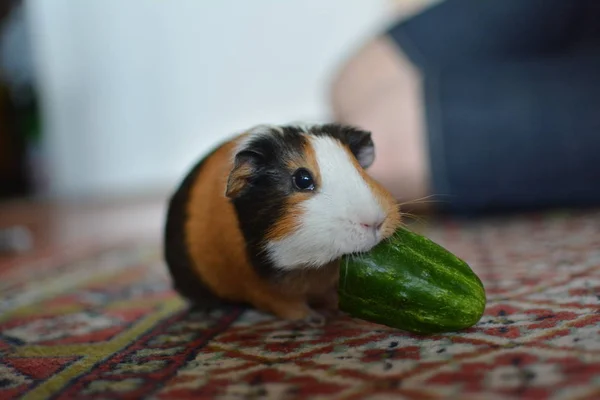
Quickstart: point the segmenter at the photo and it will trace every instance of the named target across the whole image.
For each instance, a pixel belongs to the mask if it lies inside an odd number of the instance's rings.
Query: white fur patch
[[[378,225],[387,217],[382,206],[370,187],[350,160],[351,156],[338,141],[330,137],[310,137],[310,142],[314,149],[320,170],[321,183],[312,197],[301,204],[304,209],[301,224],[298,230],[291,235],[281,240],[269,242],[266,248],[275,265],[283,269],[310,266],[317,267],[328,263],[345,254],[369,250],[381,240],[381,233],[373,229],[364,228],[361,224]]]

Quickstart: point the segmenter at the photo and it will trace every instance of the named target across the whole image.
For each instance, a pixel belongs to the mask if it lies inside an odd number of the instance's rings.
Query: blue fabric
[[[427,126],[432,175],[432,190],[445,210],[470,213],[506,209],[600,205],[600,1],[556,0],[448,0],[407,21],[393,26],[387,33],[421,70],[424,76]]]

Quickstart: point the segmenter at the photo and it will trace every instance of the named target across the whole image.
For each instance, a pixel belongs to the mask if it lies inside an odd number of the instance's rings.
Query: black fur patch
[[[290,127],[282,127],[283,133],[274,130],[269,133],[257,136],[246,145],[243,157],[255,157],[251,162],[256,171],[244,190],[232,200],[240,222],[240,227],[246,241],[251,262],[260,276],[272,278],[276,271],[275,267],[264,250],[265,237],[269,229],[283,216],[285,200],[294,192],[292,177],[292,172],[287,165],[294,156],[302,153],[307,141],[306,135],[300,128]]]

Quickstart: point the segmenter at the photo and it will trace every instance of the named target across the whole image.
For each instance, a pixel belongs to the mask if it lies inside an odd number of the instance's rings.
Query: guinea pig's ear
[[[234,161],[234,165],[229,175],[226,188],[226,196],[229,198],[234,198],[240,195],[244,189],[248,186],[252,177],[259,167],[263,159],[263,155],[257,151],[251,150],[243,150],[236,154]]]
[[[343,139],[346,143],[362,167],[366,169],[373,164],[375,157],[374,143],[370,132],[363,130],[353,128],[344,130]]]

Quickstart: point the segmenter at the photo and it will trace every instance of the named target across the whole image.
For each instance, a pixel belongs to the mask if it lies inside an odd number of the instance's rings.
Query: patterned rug
[[[301,328],[254,312],[231,309],[207,314],[191,311],[172,290],[157,246],[150,244],[125,244],[121,247],[70,254],[48,255],[25,264],[3,266],[0,277],[0,399],[125,399],[145,398],[156,399],[371,399],[404,398],[510,399],[515,398],[556,399],[600,399],[600,211],[488,218],[474,221],[449,218],[429,223],[422,232],[468,261],[486,285],[489,301],[486,313],[477,326],[460,333],[437,335],[425,338],[342,316],[321,329]]]

